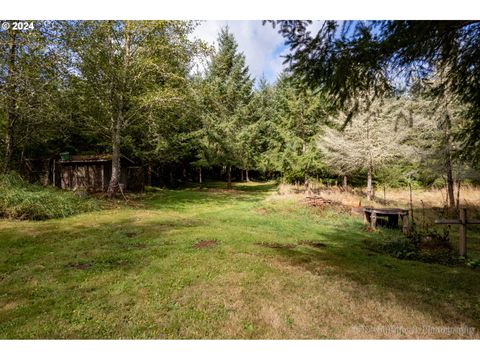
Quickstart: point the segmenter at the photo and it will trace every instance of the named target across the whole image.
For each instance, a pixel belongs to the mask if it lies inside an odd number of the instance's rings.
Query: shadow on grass
[[[112,338],[128,336],[128,332],[122,335],[114,331],[124,328],[124,316],[131,308],[121,308],[121,302],[128,298],[129,304],[134,304],[145,296],[146,289],[153,284],[160,284],[165,293],[174,296],[175,289],[170,285],[192,280],[178,278],[175,266],[184,267],[179,257],[192,255],[208,256],[207,252],[201,252],[192,246],[198,239],[177,242],[167,235],[173,230],[196,227],[199,223],[191,219],[165,219],[139,224],[133,218],[113,220],[98,227],[94,224],[82,226],[64,222],[44,223],[44,227],[38,229],[38,223],[28,223],[24,228],[0,228],[0,291],[2,295],[0,299],[0,338]],[[91,318],[89,314],[96,314],[97,318]]]
[[[324,249],[316,249],[309,247],[282,248],[273,250],[285,261],[294,266],[299,267],[314,274],[318,274],[325,271],[325,265],[334,269],[333,274],[337,277],[353,281],[366,290],[367,296],[380,299],[387,298],[393,294],[396,301],[400,302],[407,308],[414,309],[455,326],[461,326],[465,324],[480,329],[480,304],[477,299],[480,292],[480,271],[464,267],[452,267],[406,260],[401,260],[385,255],[371,252],[364,246],[361,238],[366,238],[369,234],[365,233],[356,240],[352,240],[352,229],[344,228],[324,232],[325,238],[334,239],[333,243],[328,244]]]
[[[207,181],[200,185],[199,183],[191,182],[186,182],[178,185],[174,187],[169,187],[166,189],[173,190],[204,190],[213,189],[224,190],[228,190],[227,182],[219,181]],[[249,192],[261,192],[274,190],[278,185],[272,181],[266,182],[232,182],[232,186],[231,190],[235,190]],[[155,191],[161,189],[154,187],[147,187],[147,190]]]
[[[276,184],[272,182],[264,183],[258,184],[260,183],[250,183],[244,182],[246,183],[235,183],[234,185],[234,189],[243,191],[248,192],[262,192],[271,191],[277,188],[277,184]]]
[[[185,209],[190,206],[221,206],[229,204],[233,205],[239,201],[246,203],[255,203],[264,199],[264,190],[260,190],[248,192],[234,190],[230,191],[226,190],[219,190],[219,191],[208,189],[199,189],[197,190],[166,190],[152,194],[146,201],[147,206],[153,209],[174,209],[178,210],[183,208]]]
[[[361,286],[366,291],[352,294],[352,301],[359,296],[366,296],[381,300],[394,296],[396,302],[454,326],[465,324],[480,328],[480,305],[477,298],[480,293],[480,272],[460,267],[452,267],[401,260],[371,252],[362,245],[364,239],[380,239],[381,235],[394,236],[393,232],[366,233],[360,223],[342,217],[336,224],[327,219],[308,220],[289,230],[286,214],[271,214],[271,218],[255,216],[255,224],[288,242],[293,240],[285,235],[289,231],[303,237],[299,240],[325,243],[325,247],[320,248],[304,245],[288,248],[263,249],[238,233],[236,228],[219,239],[219,246],[198,250],[193,245],[200,240],[212,241],[216,239],[197,238],[199,228],[211,224],[212,215],[197,217],[196,204],[222,213],[225,206],[241,200],[240,206],[248,206],[264,198],[266,190],[228,192],[201,190],[163,190],[152,194],[147,203],[151,209],[170,209],[183,210],[193,205],[195,209],[189,214],[165,211],[162,218],[155,212],[145,212],[145,217],[132,211],[119,216],[116,212],[106,213],[105,218],[82,217],[41,223],[26,222],[25,226],[0,229],[0,260],[0,293],[6,294],[0,301],[12,302],[17,301],[28,305],[4,312],[0,317],[3,327],[0,337],[36,336],[30,329],[30,322],[42,324],[37,337],[75,336],[75,324],[61,328],[57,325],[74,322],[73,310],[95,311],[106,319],[93,324],[89,318],[85,319],[82,336],[103,337],[127,336],[131,333],[112,333],[117,325],[121,329],[126,320],[122,317],[129,309],[119,308],[117,300],[125,296],[134,304],[142,296],[141,292],[155,284],[161,291],[150,296],[152,302],[175,300],[176,290],[200,280],[209,281],[209,266],[230,262],[232,253],[221,253],[225,247],[234,252],[240,251],[246,243],[260,259],[267,252],[274,254],[287,263],[317,275],[326,271],[334,279],[347,279]],[[229,219],[237,225],[241,221],[234,212]],[[218,227],[218,232],[229,230]],[[21,327],[25,333],[16,332]],[[214,257],[213,252],[223,256]]]

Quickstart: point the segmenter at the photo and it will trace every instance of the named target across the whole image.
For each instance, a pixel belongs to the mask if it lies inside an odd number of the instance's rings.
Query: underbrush
[[[96,200],[81,198],[70,192],[65,192],[58,189],[45,187],[28,183],[15,173],[11,173],[6,175],[0,175],[0,218],[4,218],[24,220],[44,220],[54,218],[61,218],[84,212],[92,211],[99,209]]]
[[[370,241],[367,242],[367,247],[375,251],[382,253],[386,253],[394,257],[401,259],[413,260],[431,263],[436,263],[446,265],[457,265],[462,263],[464,259],[458,256],[457,252],[452,246],[449,239],[449,234],[447,230],[442,233],[432,230],[422,230],[424,231],[412,230],[409,235],[396,238],[384,242]]]

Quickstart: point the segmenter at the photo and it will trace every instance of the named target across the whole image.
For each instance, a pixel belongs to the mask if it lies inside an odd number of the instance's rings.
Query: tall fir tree
[[[242,130],[248,123],[248,105],[252,97],[253,81],[250,77],[248,65],[246,66],[244,54],[239,52],[237,42],[227,26],[220,31],[218,39],[219,50],[212,57],[205,79],[203,95],[203,114],[202,118],[205,137],[204,146],[205,150],[198,157],[206,158],[205,154],[209,153],[210,165],[224,166],[227,174],[227,186],[231,187],[232,166],[242,167],[242,142],[238,140]]]
[[[274,119],[276,130],[271,132],[277,134],[278,138],[274,142],[270,155],[271,161],[288,181],[303,181],[305,188],[309,188],[309,178],[313,175],[319,173],[323,167],[322,159],[317,149],[316,140],[323,126],[328,120],[328,115],[331,110],[329,103],[322,93],[316,93],[301,86],[292,78],[284,74],[278,79],[275,89],[275,103],[276,113]]]

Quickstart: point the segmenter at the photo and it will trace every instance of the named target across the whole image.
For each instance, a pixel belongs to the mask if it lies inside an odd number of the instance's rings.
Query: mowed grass
[[[43,221],[0,221],[0,338],[97,338],[216,339],[391,338],[436,338],[479,337],[479,332],[459,333],[423,331],[431,327],[480,327],[480,271],[460,266],[452,267],[397,259],[369,251],[363,242],[367,239],[378,241],[401,235],[393,231],[366,232],[360,218],[324,211],[313,211],[298,201],[276,196],[274,184],[236,184],[234,191],[226,191],[217,186],[209,189],[158,190],[147,193],[140,206],[98,211],[63,219]],[[382,331],[393,326],[395,330]]]

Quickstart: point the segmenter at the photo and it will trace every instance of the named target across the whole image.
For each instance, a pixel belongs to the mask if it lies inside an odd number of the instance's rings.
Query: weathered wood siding
[[[82,189],[90,192],[105,191],[108,181],[105,177],[109,174],[105,170],[105,163],[96,163],[92,164],[62,164],[61,171],[61,188],[64,189],[77,190]]]

